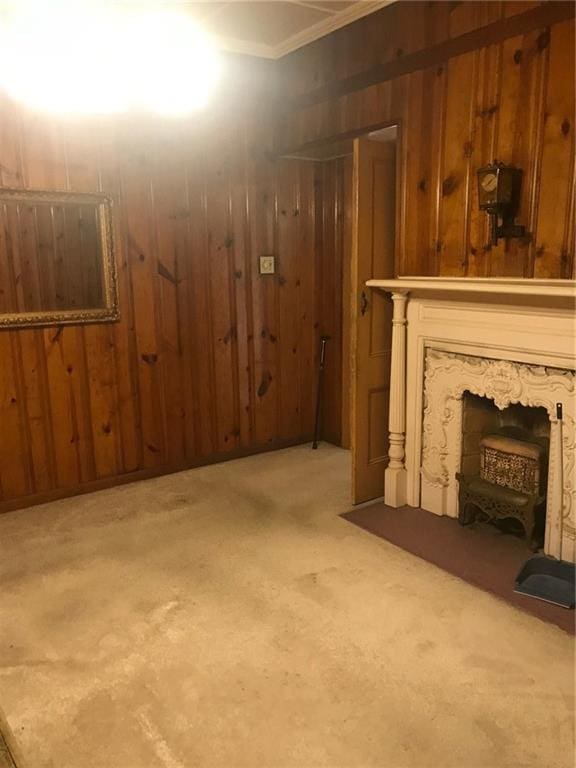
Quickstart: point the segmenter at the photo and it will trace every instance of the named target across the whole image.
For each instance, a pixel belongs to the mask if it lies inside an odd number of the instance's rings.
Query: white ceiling
[[[170,7],[177,6],[179,11],[190,13],[204,29],[213,35],[224,50],[267,58],[276,59],[389,4],[393,0],[253,0],[249,2],[242,0],[233,0],[226,2],[190,2],[182,0],[115,0],[127,4]]]

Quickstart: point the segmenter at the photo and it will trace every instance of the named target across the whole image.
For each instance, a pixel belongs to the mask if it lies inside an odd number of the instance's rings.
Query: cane
[[[320,340],[321,341],[320,360],[318,375],[318,380],[315,417],[314,435],[312,447],[314,449],[318,449],[318,443],[320,424],[321,404],[322,400],[323,382],[323,375],[325,366],[326,342],[331,338],[328,336],[322,336]]]

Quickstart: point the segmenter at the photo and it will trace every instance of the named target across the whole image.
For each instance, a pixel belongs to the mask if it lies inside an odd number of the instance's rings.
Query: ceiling
[[[224,2],[189,2],[182,0],[119,0],[124,3],[152,5],[175,6],[191,14],[206,31],[213,35],[223,49],[239,53],[274,59],[280,57],[389,4],[393,0],[273,0],[254,0],[250,2],[239,0]]]

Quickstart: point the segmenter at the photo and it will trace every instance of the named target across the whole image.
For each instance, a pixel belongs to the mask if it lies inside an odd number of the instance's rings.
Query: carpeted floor
[[[17,767],[13,759],[12,754],[8,747],[6,742],[1,732],[0,733],[0,768],[17,768]]]
[[[22,761],[18,759],[15,750],[12,734],[10,729],[1,710],[0,711],[0,768],[24,768]]]
[[[560,627],[566,632],[575,633],[575,611],[564,608],[514,592],[516,577],[525,563],[532,555],[523,539],[503,534],[493,526],[479,524],[463,527],[455,519],[435,515],[418,508],[405,507],[401,509],[394,509],[380,502],[346,512],[342,517],[359,526],[473,584],[492,593],[523,610]]]
[[[338,517],[349,508],[349,456],[346,452],[323,444],[317,452],[301,447],[204,468],[0,516],[0,701],[28,768],[540,768],[572,768],[574,669],[571,638],[564,632],[514,608]]]
[[[0,733],[0,768],[17,768],[12,756],[11,752],[8,747],[6,742],[1,732]]]

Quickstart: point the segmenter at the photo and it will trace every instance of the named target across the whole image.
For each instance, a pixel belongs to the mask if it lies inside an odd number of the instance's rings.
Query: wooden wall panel
[[[571,277],[571,256],[574,262],[574,233],[570,231],[570,226],[575,180],[574,172],[570,176],[569,169],[574,167],[576,125],[574,120],[575,110],[575,88],[566,89],[567,73],[574,73],[576,66],[574,51],[575,27],[574,22],[552,27],[545,91],[543,96],[544,114],[540,137],[541,143],[540,171],[538,189],[535,195],[538,205],[533,217],[534,244],[534,276],[544,278],[560,276]]]
[[[0,105],[0,182],[5,186],[107,192],[114,197],[121,322],[113,324],[0,331],[0,510],[118,482],[309,439],[313,428],[319,334],[339,321],[325,299],[318,304],[321,266],[316,256],[317,189],[316,164],[310,161],[275,160],[272,151],[273,131],[269,106],[254,104],[250,115],[237,104],[190,121],[164,121],[152,118],[49,119],[3,99]],[[277,275],[259,275],[259,255],[276,254]],[[37,230],[31,229],[30,254],[36,254]]]
[[[299,358],[297,354],[299,343],[299,326],[302,314],[300,303],[300,287],[301,257],[298,240],[299,231],[295,221],[300,216],[299,181],[299,161],[282,160],[278,168],[278,194],[277,201],[278,219],[279,269],[278,296],[278,335],[285,341],[279,348],[279,369],[282,376],[298,381],[298,372]],[[279,389],[279,407],[280,429],[288,434],[297,434],[300,430],[300,405],[301,401],[299,389],[283,387],[281,379]]]
[[[335,444],[349,445],[349,390],[350,384],[348,372],[349,346],[350,272],[351,244],[352,174],[352,155],[317,163],[317,188],[321,194],[320,217],[316,250],[319,267],[318,303],[321,309],[320,322],[321,335],[329,336],[326,361],[323,418],[324,437]]]
[[[306,425],[314,421],[314,397],[310,397],[310,393],[315,393],[317,381],[316,376],[316,366],[319,349],[319,337],[322,331],[319,320],[322,309],[316,302],[316,287],[320,279],[315,259],[316,251],[316,244],[314,227],[316,219],[317,194],[315,172],[313,165],[308,162],[299,162],[299,190],[297,203],[297,243],[299,263],[299,274],[297,278],[298,296],[298,308],[300,321],[309,332],[300,335],[298,341],[299,366],[301,381],[299,396],[300,430],[304,430]]]
[[[350,159],[314,161],[277,159],[286,149],[307,148],[397,122],[401,124],[398,273],[568,277],[574,268],[574,24],[567,3],[509,2],[423,3],[402,1],[283,58],[276,66],[277,84],[270,90],[271,63],[238,65],[239,80],[219,105],[195,120],[169,121],[138,117],[57,120],[21,108],[6,100],[0,102],[0,184],[44,189],[103,190],[115,196],[121,321],[111,325],[0,331],[0,509],[307,439],[313,427],[316,369],[320,334],[330,335],[324,417],[325,436],[346,442],[346,388],[341,363],[346,357],[346,327],[342,325],[349,253]],[[489,246],[486,217],[477,210],[476,168],[494,158],[520,165],[525,172],[520,222],[529,225],[534,239]],[[30,255],[40,243],[58,269],[58,252],[47,244],[45,222],[37,221],[30,232]],[[260,277],[257,258],[265,254],[277,255],[277,275]],[[363,75],[384,63],[399,74],[378,80]],[[246,75],[258,84],[258,96],[244,89]],[[277,116],[271,93],[279,94],[284,113]],[[65,223],[56,214],[56,236]]]
[[[251,334],[254,348],[254,438],[256,443],[263,444],[271,443],[278,430],[279,414],[279,371],[277,355],[277,343],[278,335],[276,307],[278,286],[276,279],[268,276],[260,277],[258,259],[253,259],[250,265],[252,286],[253,322]],[[270,139],[259,131],[254,135],[248,135],[248,151],[252,161],[249,172],[248,193],[249,226],[248,231],[252,253],[261,255],[275,254],[278,245],[276,187],[276,168],[270,154]],[[281,265],[280,253],[277,266]]]
[[[399,274],[544,277],[567,277],[574,271],[574,134],[575,128],[574,5],[555,2],[472,2],[452,3],[399,2],[285,57],[279,64],[279,76],[293,99],[277,125],[277,146],[280,152],[309,150],[335,140],[362,134],[383,124],[401,124],[401,194],[398,269]],[[526,225],[533,237],[490,245],[486,216],[477,210],[476,169],[494,159],[520,166],[525,173],[518,222]],[[334,58],[338,52],[338,69],[323,68],[320,62]],[[385,80],[374,82],[375,66]]]
[[[442,154],[443,160],[441,194],[441,202],[439,210],[439,240],[437,244],[441,274],[457,276],[465,274],[471,198],[470,194],[473,150],[472,136],[475,100],[469,97],[476,92],[478,73],[478,57],[474,51],[447,63],[444,125]],[[411,203],[408,197],[407,208],[409,213]],[[416,72],[410,78],[416,78]]]

